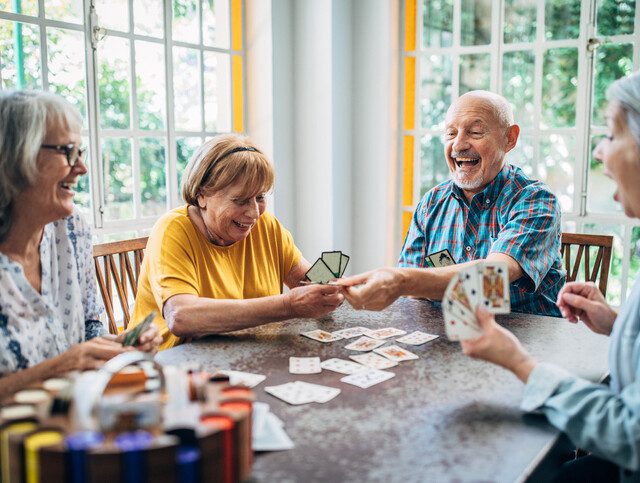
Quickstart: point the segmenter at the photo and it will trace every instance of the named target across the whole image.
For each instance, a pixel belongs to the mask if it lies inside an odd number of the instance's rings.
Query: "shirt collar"
[[[510,176],[511,167],[507,162],[492,181],[479,193],[474,196],[469,204],[473,204],[477,203],[480,207],[485,208],[491,207],[504,187],[506,180]],[[457,199],[467,204],[467,200],[461,188],[456,185],[453,181],[450,181],[450,193]]]

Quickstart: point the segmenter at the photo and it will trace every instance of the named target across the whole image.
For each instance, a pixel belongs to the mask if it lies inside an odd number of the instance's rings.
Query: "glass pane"
[[[87,148],[83,157],[83,162],[87,167],[87,173],[79,177],[75,190],[74,202],[87,221],[93,225],[93,212],[91,209],[91,192],[90,188],[91,184],[91,165],[92,161],[90,158],[90,143],[88,137],[82,137],[82,145]]]
[[[133,219],[133,182],[131,152],[131,141],[127,138],[104,138],[102,142],[102,153],[103,167],[105,171],[104,182],[105,204],[105,211],[104,215],[106,220]]]
[[[204,64],[205,123],[205,129],[209,131],[222,132],[230,130],[230,100],[231,98],[230,87],[229,55],[209,52],[203,52]]]
[[[604,175],[604,167],[602,162],[593,157],[593,151],[597,145],[604,136],[593,136],[591,139],[590,164],[590,169],[588,175],[588,191],[587,206],[589,212],[608,213],[623,212],[621,205],[612,198],[616,188],[614,181]]]
[[[163,3],[162,0],[134,0],[134,33],[156,37],[163,37],[164,33]]]
[[[622,241],[624,228],[620,225],[615,225],[595,223],[584,223],[583,232],[588,234],[609,235],[614,236],[614,240],[611,261],[610,269],[607,287],[607,294],[606,298],[609,303],[613,305],[620,305],[621,301],[621,284],[622,276],[623,254]]]
[[[98,66],[99,71],[98,80],[99,84],[100,126],[104,128],[127,129],[130,125],[130,65],[129,40],[121,38],[108,36],[98,44]]]
[[[461,45],[485,45],[491,43],[491,19],[492,15],[491,0],[462,0],[461,9]]]
[[[482,89],[486,90],[490,90],[491,58],[491,54],[469,54],[460,56],[460,67],[459,78],[460,76],[459,95],[461,95],[472,90]]]
[[[578,232],[577,222],[573,220],[563,220],[562,223],[562,232],[574,233]]]
[[[99,21],[99,25],[104,28],[126,32],[129,32],[129,15],[128,0],[96,0],[95,6]]]
[[[520,167],[527,176],[534,178],[538,177],[534,155],[534,141],[532,136],[528,135],[523,135],[521,134],[515,147],[507,155],[507,162]]]
[[[542,112],[541,127],[575,127],[578,65],[578,50],[573,48],[548,49],[544,54],[543,73]]]
[[[422,77],[421,82],[421,113],[422,127],[430,129],[442,129],[444,126],[444,120],[446,112],[451,102],[451,88],[452,66],[451,56],[447,55],[430,55],[422,58],[421,73]]]
[[[174,47],[173,54],[174,70],[173,68],[175,115],[175,126],[177,130],[198,131],[202,128],[201,121],[200,86],[199,51],[194,49],[190,49],[179,47]]]
[[[546,0],[545,5],[545,36],[547,40],[570,39],[574,39],[579,37],[580,23],[580,6],[581,0]]]
[[[613,81],[624,76],[631,74],[633,70],[633,44],[609,44],[602,45],[596,50],[595,75],[595,81],[593,93],[593,112],[592,125],[606,126],[606,121],[604,115],[607,104],[606,95],[606,91]]]
[[[48,68],[48,78],[51,92],[61,95],[78,108],[83,116],[85,126],[87,125],[86,96],[85,65],[84,34],[78,31],[52,28],[46,28],[48,56],[47,62]]]
[[[0,11],[6,11],[14,13],[20,13],[25,15],[36,16],[38,15],[38,0],[21,0],[20,2],[16,2],[13,0],[0,0]]]
[[[49,19],[57,20],[81,24],[83,23],[83,5],[82,0],[47,0],[45,3],[45,16]]]
[[[172,36],[174,40],[195,43],[199,43],[198,6],[197,0],[173,0],[173,11]]]
[[[39,27],[33,24],[5,21],[0,21],[0,77],[2,82],[0,87],[4,89],[42,89],[42,80],[40,54]]]
[[[438,184],[449,179],[449,169],[444,154],[444,147],[441,136],[435,136],[427,135],[421,139],[420,176],[420,196]]]
[[[514,112],[516,123],[523,127],[532,127],[533,123],[535,106],[534,103],[534,92],[535,84],[534,80],[535,58],[533,51],[528,50],[524,51],[506,52],[503,57],[502,86],[502,93],[511,104]]]
[[[565,135],[551,134],[548,138],[542,139],[540,143],[540,157],[541,161],[535,165],[534,178],[539,179],[545,183],[558,198],[563,212],[571,212],[573,209],[574,185],[575,147],[575,141],[574,136]]]
[[[636,0],[598,0],[597,25],[597,31],[599,35],[612,35],[633,34],[634,30],[635,6]]]
[[[184,137],[180,138],[177,138],[176,142],[177,146],[177,176],[179,191],[181,193],[182,176],[185,168],[192,155],[199,147],[202,143],[202,139],[199,137]]]
[[[165,142],[165,138],[140,138],[140,166],[141,188],[141,202],[142,216],[156,216],[166,212],[166,181]]]
[[[505,5],[504,38],[504,43],[529,42],[534,41],[536,36],[537,18],[537,2],[533,0],[506,0]]]
[[[451,47],[453,39],[453,0],[423,0],[423,47]]]
[[[631,232],[630,259],[627,296],[632,288],[636,280],[640,274],[640,227],[634,227]]]
[[[228,0],[218,1],[212,2],[206,1],[202,2],[203,13],[203,42],[206,45],[222,48],[229,48],[230,39],[229,28],[230,24],[229,11],[229,4]]]
[[[136,84],[138,115],[138,121],[140,129],[157,130],[165,129],[166,107],[166,99],[164,45],[145,41],[136,41],[135,45],[136,51]]]

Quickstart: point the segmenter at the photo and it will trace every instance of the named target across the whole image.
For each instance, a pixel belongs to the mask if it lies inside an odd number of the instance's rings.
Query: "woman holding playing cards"
[[[101,337],[106,331],[98,319],[103,307],[97,298],[90,229],[73,205],[74,189],[79,177],[87,172],[81,146],[82,119],[76,108],[57,96],[43,92],[5,92],[0,92],[0,223],[0,399],[35,382],[74,370],[94,369],[110,358],[132,348],[124,348],[120,343]],[[156,328],[141,334],[139,350],[156,351],[160,341]]]
[[[187,204],[165,214],[155,225],[149,238],[140,277],[136,302],[132,318],[135,326],[151,310],[160,314],[155,321],[163,338],[162,349],[174,346],[186,338],[231,331],[296,317],[318,317],[333,311],[343,300],[340,287],[325,285],[299,286],[310,266],[293,242],[292,236],[266,208],[266,195],[273,187],[274,171],[268,159],[248,138],[234,134],[225,134],[207,141],[194,155],[187,166],[183,178],[182,195]],[[282,293],[284,283],[291,289],[287,294]]]
[[[611,335],[609,358],[611,381],[610,386],[594,384],[573,376],[558,368],[535,361],[511,333],[497,324],[489,313],[478,310],[478,318],[484,333],[480,338],[461,342],[463,350],[468,355],[495,363],[509,369],[526,384],[522,408],[529,411],[538,410],[545,414],[552,424],[566,433],[574,444],[592,454],[563,465],[561,481],[637,481],[640,477],[640,279],[637,279],[629,299],[618,315],[609,305],[594,283],[571,282],[565,285],[559,294],[557,304],[565,318],[574,323],[581,321],[596,333]],[[609,88],[608,134],[595,149],[594,157],[604,163],[605,173],[615,181],[617,188],[614,199],[621,203],[626,214],[631,217],[640,218],[640,72],[617,81]]]

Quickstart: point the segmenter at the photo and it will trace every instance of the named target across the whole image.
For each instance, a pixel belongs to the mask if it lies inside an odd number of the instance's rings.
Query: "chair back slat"
[[[570,233],[562,233],[562,240],[561,253],[564,257],[564,262],[567,273],[567,281],[575,281],[580,273],[580,268],[583,267],[585,281],[598,282],[599,289],[605,296],[607,287],[613,241],[613,237],[606,235],[597,235]],[[571,257],[571,248],[575,245],[578,249],[575,257]],[[591,248],[597,248],[595,255],[595,260],[592,264]]]
[[[135,300],[137,293],[137,284],[144,257],[144,252],[148,238],[143,237],[129,240],[94,245],[93,250],[97,281],[104,304],[109,324],[109,330],[113,335],[118,333],[118,319],[114,305],[118,302],[122,317],[122,324],[125,330],[130,322],[130,306]],[[130,300],[129,294],[133,295],[133,300]]]

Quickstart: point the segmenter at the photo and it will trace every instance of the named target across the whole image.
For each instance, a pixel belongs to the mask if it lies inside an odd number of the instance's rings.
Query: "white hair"
[[[640,71],[626,77],[622,78],[614,82],[608,89],[607,94],[610,101],[617,102],[621,105],[624,111],[627,124],[640,150]]]
[[[506,129],[515,124],[513,111],[510,103],[501,95],[485,90],[474,90],[466,93],[459,97],[451,106],[467,98],[478,98],[487,102],[491,107],[497,120],[499,121],[501,127]]]
[[[15,198],[19,193],[35,182],[37,174],[36,164],[37,156],[48,129],[53,126],[63,126],[71,130],[80,130],[82,126],[82,118],[77,109],[59,96],[44,91],[2,91],[0,95],[0,174],[0,242],[5,239],[12,225],[12,205]]]

